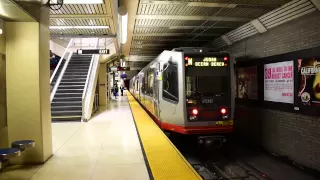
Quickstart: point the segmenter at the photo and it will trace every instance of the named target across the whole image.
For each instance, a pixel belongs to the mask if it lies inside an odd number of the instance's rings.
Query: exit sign
[[[83,50],[77,50],[77,54],[108,54],[110,53],[109,49],[87,49]]]

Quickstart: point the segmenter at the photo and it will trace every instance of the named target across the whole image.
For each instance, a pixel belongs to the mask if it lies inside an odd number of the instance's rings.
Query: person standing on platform
[[[118,88],[116,83],[114,86],[114,90],[113,92],[114,94],[116,100],[117,98]]]
[[[124,89],[123,85],[120,86],[121,96],[123,96],[123,93]]]

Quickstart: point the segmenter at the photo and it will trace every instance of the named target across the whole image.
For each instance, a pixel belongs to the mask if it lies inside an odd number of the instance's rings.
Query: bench
[[[28,148],[35,147],[35,142],[32,140],[19,140],[21,141],[16,141],[11,143],[11,147],[13,148],[17,148],[21,150],[22,151],[23,151]]]
[[[6,148],[0,149],[0,170],[4,168],[8,163],[8,160],[14,157],[20,156],[22,152],[26,150],[28,148],[35,147],[35,142],[32,140],[20,140],[11,143],[11,148]]]

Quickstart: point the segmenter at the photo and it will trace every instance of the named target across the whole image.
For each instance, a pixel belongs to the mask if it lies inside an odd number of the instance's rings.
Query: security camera
[[[63,6],[64,0],[48,0],[47,5],[49,8],[50,6],[50,9],[54,10],[58,10]]]
[[[63,5],[63,2],[65,1],[61,0],[48,0],[48,3],[46,3],[50,6],[61,5]]]

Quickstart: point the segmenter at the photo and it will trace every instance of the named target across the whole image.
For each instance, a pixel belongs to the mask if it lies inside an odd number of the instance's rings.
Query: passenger
[[[123,93],[124,89],[123,85],[120,86],[121,96],[123,96]]]
[[[116,84],[114,85],[114,89],[113,93],[115,97],[116,100],[117,98],[118,88]]]

